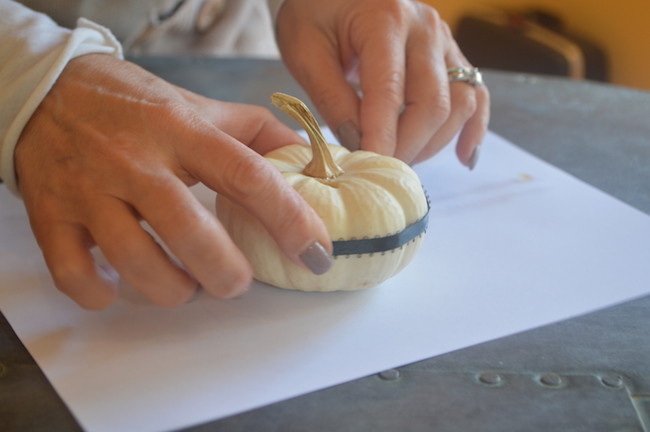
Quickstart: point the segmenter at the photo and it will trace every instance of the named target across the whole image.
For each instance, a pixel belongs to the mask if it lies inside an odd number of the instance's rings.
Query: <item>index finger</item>
[[[209,187],[243,207],[252,214],[263,224],[287,257],[299,265],[303,265],[314,271],[304,259],[306,252],[316,244],[320,245],[326,253],[331,254],[332,247],[326,227],[318,215],[284,178],[274,166],[253,150],[216,128],[205,128],[194,133],[188,145],[181,147],[179,157],[184,168]]]
[[[340,60],[347,55],[339,53],[338,46],[318,39],[324,37],[311,29],[302,29],[310,32],[302,37],[295,37],[291,48],[297,52],[310,52],[309,56],[286,56],[285,61],[287,66],[308,95],[318,112],[335,133],[341,144],[352,150],[358,150],[359,146],[360,134],[358,127],[359,121],[359,98],[355,90],[348,81],[346,74],[346,60]]]
[[[372,28],[367,31],[357,48],[359,53],[360,63],[359,67],[360,87],[363,94],[360,113],[360,125],[362,137],[360,148],[391,156],[395,154],[397,143],[397,131],[399,116],[404,103],[405,57],[406,34],[400,25],[389,16],[382,16],[376,20]]]

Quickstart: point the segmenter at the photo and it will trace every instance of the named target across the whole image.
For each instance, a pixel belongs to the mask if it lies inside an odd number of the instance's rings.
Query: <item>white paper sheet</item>
[[[169,430],[209,421],[384,370],[612,305],[650,292],[650,217],[610,197],[527,154],[492,133],[487,137],[478,166],[472,173],[456,162],[452,147],[417,169],[431,198],[430,224],[424,245],[414,262],[402,273],[378,287],[366,291],[322,294],[285,291],[258,284],[238,300],[220,301],[204,295],[190,304],[171,310],[154,308],[126,286],[118,304],[103,312],[83,312],[54,288],[32,238],[21,203],[0,189],[0,308],[82,426],[89,431],[152,431]],[[213,195],[202,188],[196,193],[211,207]]]

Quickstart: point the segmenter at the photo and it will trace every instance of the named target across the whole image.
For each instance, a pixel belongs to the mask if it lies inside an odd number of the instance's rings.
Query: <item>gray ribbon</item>
[[[333,241],[333,256],[369,254],[384,252],[401,247],[427,230],[430,205],[427,197],[427,210],[425,214],[422,218],[410,225],[400,232],[395,234],[382,237]]]

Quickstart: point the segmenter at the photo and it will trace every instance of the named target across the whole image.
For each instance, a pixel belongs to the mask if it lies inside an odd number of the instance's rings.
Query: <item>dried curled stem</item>
[[[297,98],[283,93],[274,93],[271,98],[273,105],[277,107],[300,123],[308,135],[310,140],[313,155],[312,159],[303,170],[303,174],[313,177],[323,179],[332,179],[344,173],[342,168],[338,166],[334,160],[316,119],[304,103]]]

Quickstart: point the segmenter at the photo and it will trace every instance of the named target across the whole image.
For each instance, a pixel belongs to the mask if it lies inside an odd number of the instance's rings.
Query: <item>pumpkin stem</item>
[[[273,104],[300,123],[308,135],[310,140],[313,155],[312,159],[303,170],[303,174],[313,177],[323,179],[332,179],[344,173],[343,170],[335,162],[330,151],[316,119],[304,103],[297,98],[283,93],[274,93],[271,98]]]

